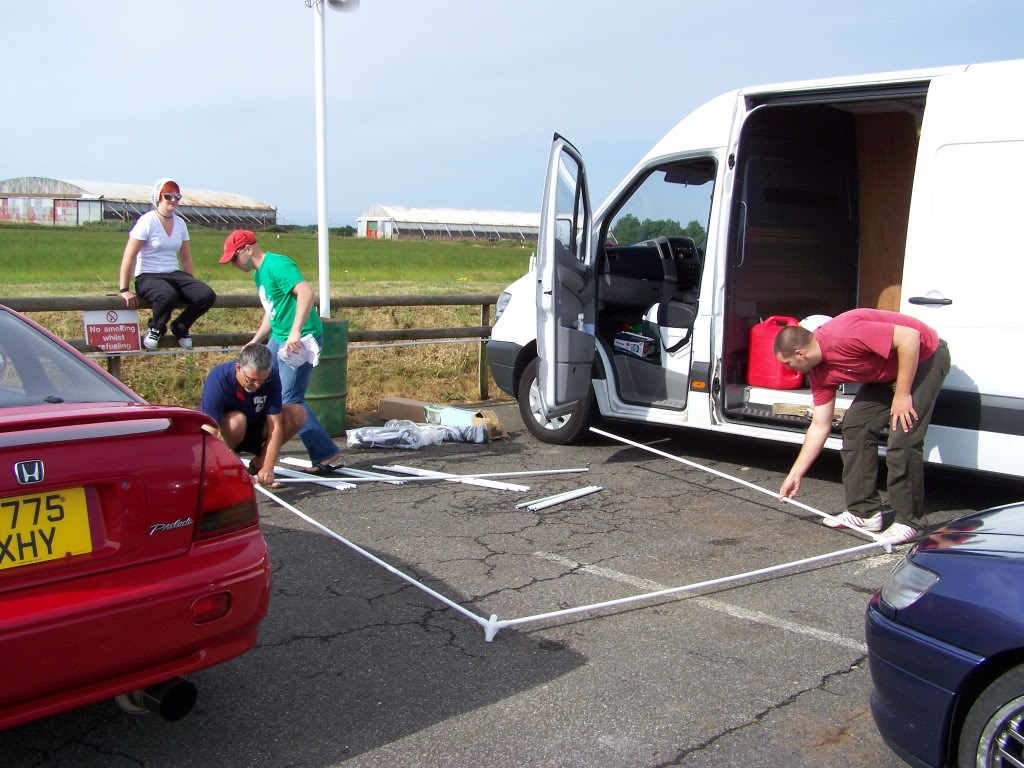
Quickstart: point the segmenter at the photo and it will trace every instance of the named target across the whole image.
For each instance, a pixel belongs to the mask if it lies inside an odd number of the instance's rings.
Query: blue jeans
[[[339,454],[340,450],[319,422],[304,399],[313,368],[312,364],[306,363],[296,368],[280,363],[277,352],[283,345],[271,337],[267,345],[272,354],[274,368],[278,371],[282,385],[282,400],[284,404],[293,403],[303,404],[308,418],[303,428],[297,432],[314,464],[329,459]],[[323,335],[314,338],[322,349]]]

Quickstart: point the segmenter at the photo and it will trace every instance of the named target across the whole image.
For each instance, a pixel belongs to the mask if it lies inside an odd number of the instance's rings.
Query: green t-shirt
[[[292,289],[304,279],[295,262],[286,256],[266,251],[261,266],[254,273],[254,280],[260,300],[270,319],[272,337],[279,342],[286,341],[291,331],[295,315],[297,301]],[[302,328],[301,335],[321,336],[323,332],[322,322],[314,306]]]

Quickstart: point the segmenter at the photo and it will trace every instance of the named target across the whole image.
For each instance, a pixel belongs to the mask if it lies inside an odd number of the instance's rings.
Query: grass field
[[[332,295],[394,293],[386,287],[405,283],[434,286],[429,292],[444,293],[465,284],[503,287],[524,272],[532,249],[511,243],[478,243],[459,241],[389,241],[358,238],[331,238],[330,255]],[[82,295],[115,292],[118,271],[128,232],[100,229],[0,226],[0,257],[3,261],[3,292],[39,285],[51,286],[51,293]],[[212,285],[237,283],[251,287],[251,278],[218,263],[226,232],[193,228],[190,232],[196,277]],[[288,254],[312,283],[317,284],[318,242],[312,235],[258,233],[263,249]]]
[[[330,239],[331,296],[395,294],[496,294],[526,271],[532,248],[506,243],[411,241],[379,241],[350,238]],[[116,293],[120,261],[127,236],[127,231],[0,226],[0,263],[4,264],[0,298],[17,296],[98,295]],[[477,344],[431,344],[422,346],[363,349],[349,345],[347,407],[353,413],[373,411],[380,396],[395,395],[441,402],[468,402],[477,398]],[[205,354],[125,358],[122,368],[123,379],[149,401],[196,406],[207,369],[228,356]],[[480,324],[478,307],[396,307],[376,309],[352,309],[333,316],[348,320],[352,329],[471,326]],[[196,276],[208,283],[222,296],[253,293],[252,276],[218,263],[226,232],[190,228]],[[291,256],[316,291],[318,287],[318,244],[315,235],[256,233],[263,248]],[[193,329],[196,333],[255,331],[261,316],[260,310],[230,310],[213,308]],[[82,338],[82,319],[79,313],[32,313],[33,319],[65,338]],[[492,397],[501,394],[491,382]]]

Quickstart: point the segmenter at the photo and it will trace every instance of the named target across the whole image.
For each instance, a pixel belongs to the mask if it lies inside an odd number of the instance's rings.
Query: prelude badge
[[[158,532],[162,532],[180,528],[192,526],[193,522],[192,518],[190,517],[185,519],[178,519],[170,523],[161,523],[151,524],[149,535],[151,536]]]
[[[33,460],[19,462],[14,465],[14,470],[15,476],[19,484],[25,485],[42,483],[44,476],[44,463],[40,460]]]

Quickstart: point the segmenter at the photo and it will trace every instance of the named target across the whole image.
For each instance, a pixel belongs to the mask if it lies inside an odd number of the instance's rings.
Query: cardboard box
[[[490,440],[502,439],[507,438],[507,434],[504,430],[496,413],[492,410],[483,409],[477,412],[473,417],[472,424],[484,424],[488,429]]]
[[[408,420],[417,423],[426,423],[425,409],[429,404],[423,401],[400,397],[386,397],[378,400],[378,416],[385,421],[395,419]]]
[[[624,331],[615,334],[613,345],[615,351],[623,352],[640,357],[648,357],[653,353],[654,347],[654,339],[644,336]]]
[[[416,423],[438,424],[449,426],[470,426],[481,424],[486,425],[491,440],[506,438],[507,436],[496,413],[492,410],[474,410],[437,404],[401,397],[385,397],[378,401],[378,417],[385,421],[396,419],[410,420]]]

